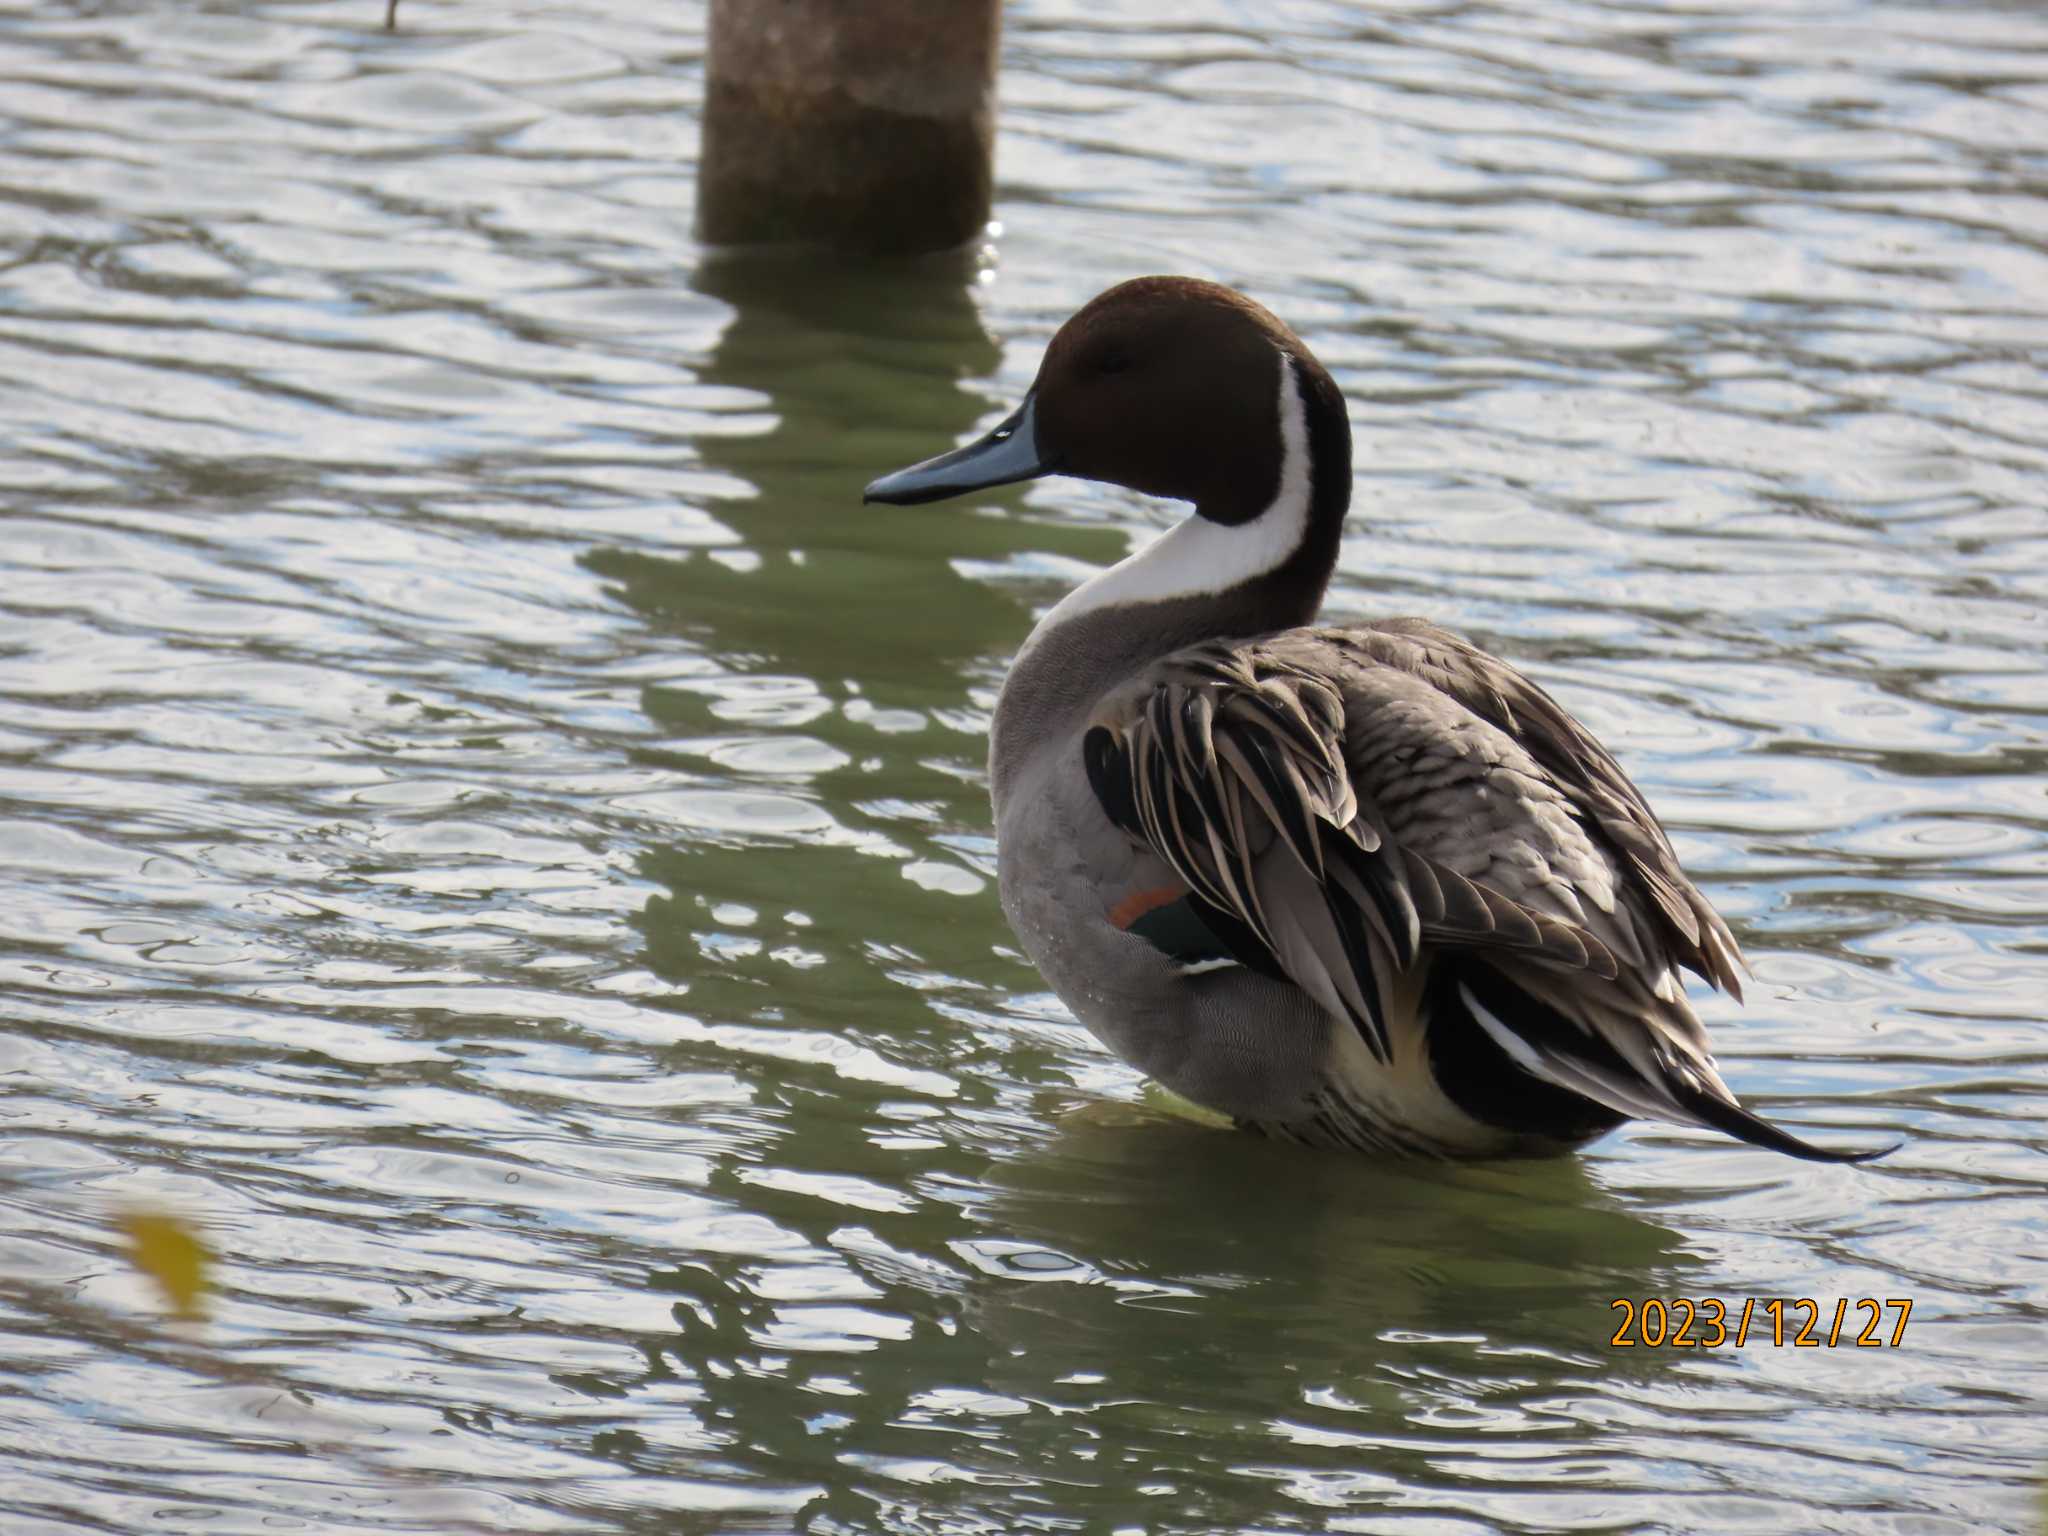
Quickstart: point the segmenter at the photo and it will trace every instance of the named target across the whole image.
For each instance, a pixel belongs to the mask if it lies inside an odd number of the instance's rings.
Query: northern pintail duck
[[[867,500],[913,504],[1056,472],[1193,503],[1192,517],[1062,599],[1035,627],[1011,666],[994,714],[989,765],[1003,908],[1028,954],[1073,1013],[1123,1059],[1183,1097],[1265,1133],[1311,1143],[1449,1158],[1567,1152],[1632,1117],[1706,1126],[1797,1157],[1849,1161],[1876,1154],[1819,1149],[1745,1111],[1718,1072],[1677,967],[1739,997],[1743,961],[1728,927],[1685,875],[1659,822],[1609,752],[1545,692],[1499,659],[1420,618],[1311,627],[1335,566],[1352,487],[1350,426],[1339,388],[1299,338],[1270,312],[1229,288],[1189,278],[1149,276],[1107,290],[1059,329],[1019,409],[980,440],[872,482]]]

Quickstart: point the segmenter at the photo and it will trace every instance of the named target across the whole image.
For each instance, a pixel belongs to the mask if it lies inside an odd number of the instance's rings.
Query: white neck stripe
[[[1019,656],[1057,626],[1104,607],[1161,602],[1177,598],[1215,595],[1278,569],[1296,553],[1308,535],[1312,487],[1306,404],[1294,360],[1282,352],[1278,396],[1278,423],[1284,451],[1279,486],[1273,502],[1246,523],[1223,526],[1194,513],[1157,539],[1069,593],[1039,621]]]

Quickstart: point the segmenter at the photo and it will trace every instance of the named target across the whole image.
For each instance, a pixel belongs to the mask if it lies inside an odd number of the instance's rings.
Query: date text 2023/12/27
[[[1743,1347],[1753,1341],[1777,1347],[1817,1348],[1821,1347],[1896,1348],[1902,1345],[1913,1304],[1908,1298],[1839,1299],[1830,1304],[1810,1298],[1747,1298],[1736,1313],[1720,1298],[1617,1298],[1608,1305],[1621,1316],[1609,1343],[1614,1347],[1697,1348]],[[1888,1329],[1883,1326],[1888,1311],[1897,1319]]]

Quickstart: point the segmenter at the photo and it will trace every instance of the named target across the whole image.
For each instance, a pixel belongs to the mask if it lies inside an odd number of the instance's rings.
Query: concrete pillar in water
[[[708,243],[808,242],[871,253],[905,253],[957,247],[982,231],[990,212],[1000,0],[712,0],[698,200],[699,233]]]

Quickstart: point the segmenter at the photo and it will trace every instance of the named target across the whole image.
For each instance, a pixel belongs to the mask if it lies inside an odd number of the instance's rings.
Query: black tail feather
[[[1447,1092],[1478,1118],[1513,1125],[1510,1115],[1527,1115],[1540,1110],[1555,1118],[1560,1104],[1575,1101],[1590,1111],[1605,1107],[1524,1072],[1487,1039],[1459,998],[1450,967],[1440,964],[1431,992],[1430,1027],[1434,1070]],[[1599,1037],[1585,1031],[1525,991],[1504,973],[1484,964],[1468,964],[1454,977],[1500,1020],[1512,1020],[1514,1032],[1538,1051],[1578,1060],[1616,1078],[1631,1075],[1636,1070]],[[1836,1151],[1816,1146],[1770,1123],[1702,1085],[1693,1072],[1667,1069],[1658,1076],[1657,1086],[1683,1116],[1749,1144],[1808,1161],[1859,1164],[1885,1156],[1903,1143],[1862,1150]],[[1462,1086],[1470,1097],[1476,1077],[1487,1096],[1482,1102],[1467,1103],[1459,1095]],[[1466,1072],[1450,1070],[1461,1060]],[[1615,1123],[1624,1116],[1610,1109]]]
[[[1869,1162],[1898,1150],[1903,1141],[1865,1150],[1833,1150],[1814,1145],[1774,1125],[1743,1108],[1687,1084],[1670,1084],[1681,1105],[1699,1120],[1742,1141],[1800,1159],[1819,1162],[1858,1164]]]

